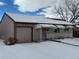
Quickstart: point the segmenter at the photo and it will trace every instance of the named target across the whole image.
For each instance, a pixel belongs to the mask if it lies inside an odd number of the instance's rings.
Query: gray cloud
[[[31,11],[35,11],[39,9],[40,8],[46,7],[47,6],[51,6],[56,4],[58,0],[14,0],[14,5],[17,5],[18,6],[18,10],[22,12]]]

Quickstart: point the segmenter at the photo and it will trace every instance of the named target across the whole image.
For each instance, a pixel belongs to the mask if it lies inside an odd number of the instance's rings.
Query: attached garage
[[[16,27],[16,34],[17,42],[21,42],[19,43],[24,42],[29,42],[33,41],[32,37],[34,36],[32,36],[33,32],[32,27]]]

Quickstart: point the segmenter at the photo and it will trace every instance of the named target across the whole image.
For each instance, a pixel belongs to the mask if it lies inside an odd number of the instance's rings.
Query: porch
[[[43,24],[39,24],[36,26],[36,30],[40,30],[40,41],[48,40],[55,39],[68,38],[69,38],[73,37],[73,32],[72,28],[74,28],[72,26],[68,26],[58,25],[53,25]]]

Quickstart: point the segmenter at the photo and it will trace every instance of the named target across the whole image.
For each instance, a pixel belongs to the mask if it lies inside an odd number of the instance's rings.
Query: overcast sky
[[[49,14],[51,13],[47,11],[51,11],[49,10],[54,7],[54,5],[58,4],[58,3],[63,1],[60,0],[0,0],[0,18],[1,16],[4,12],[20,13],[27,15],[43,15],[43,10],[44,8],[44,12],[49,13]],[[50,6],[53,6],[49,8],[46,8]]]

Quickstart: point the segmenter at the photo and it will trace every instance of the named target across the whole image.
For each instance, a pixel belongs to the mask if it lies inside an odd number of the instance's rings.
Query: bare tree
[[[68,17],[67,16],[68,14],[67,9],[64,8],[60,6],[58,6],[58,9],[55,5],[55,12],[56,10],[55,14],[56,12],[61,18],[62,19],[67,21]]]
[[[64,0],[65,5],[63,6],[59,5],[58,7],[56,6],[55,5],[55,10],[58,15],[63,19],[67,21],[74,22],[74,20],[78,18],[77,16],[79,16],[79,0]]]

